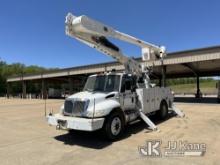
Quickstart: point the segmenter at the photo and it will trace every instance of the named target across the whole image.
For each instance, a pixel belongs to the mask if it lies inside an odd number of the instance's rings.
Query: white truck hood
[[[94,116],[97,117],[104,116],[110,112],[114,107],[116,107],[120,106],[118,101],[115,100],[118,94],[118,92],[102,93],[104,92],[94,92],[84,91],[72,95],[67,98],[69,100],[73,99],[84,101],[89,101],[88,107],[85,113],[86,113],[86,116],[91,117],[93,114],[93,112],[95,108],[95,112]],[[113,95],[113,96],[112,100],[111,98],[106,99],[106,96],[110,96],[108,95]],[[64,107],[65,106],[61,107],[64,108]]]
[[[104,98],[109,94],[98,92],[94,92],[82,91],[84,92],[80,92],[72,95],[68,97],[68,99],[72,99],[70,98],[84,100],[89,100],[91,101],[95,99],[95,100],[99,100]]]

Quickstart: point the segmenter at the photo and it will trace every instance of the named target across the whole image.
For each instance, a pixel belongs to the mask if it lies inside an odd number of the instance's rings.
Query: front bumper
[[[46,118],[49,125],[55,126],[59,129],[66,129],[66,130],[70,129],[86,131],[94,131],[102,128],[102,127],[104,123],[104,118],[93,118],[95,119],[82,118],[76,117],[64,116],[60,114],[56,114],[54,115],[48,115]]]

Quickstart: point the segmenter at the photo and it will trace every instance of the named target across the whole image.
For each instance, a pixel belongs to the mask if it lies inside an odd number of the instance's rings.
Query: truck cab
[[[82,92],[77,93],[67,98],[64,105],[61,109],[63,114],[67,116],[72,116],[92,118],[102,117],[108,115],[113,109],[118,108],[122,109],[124,111],[134,109],[136,108],[136,95],[135,91],[136,87],[135,82],[135,78],[131,75],[120,73],[115,73],[109,72],[111,73],[99,74],[89,76]],[[77,106],[77,102],[81,102],[82,106]],[[77,107],[78,110],[70,109],[73,107]]]
[[[106,127],[106,130],[111,138],[112,139],[120,133],[126,123],[124,112],[125,110],[134,109],[135,107],[134,80],[132,76],[121,73],[109,72],[111,73],[106,73],[89,76],[82,92],[77,93],[70,96],[65,100],[64,105],[61,106],[60,113],[55,115],[51,114],[47,116],[47,120],[50,125],[54,125],[59,129],[65,129],[69,130],[74,129],[74,130],[93,131]],[[109,124],[106,120],[110,120],[114,124]],[[111,116],[117,116],[116,119]]]

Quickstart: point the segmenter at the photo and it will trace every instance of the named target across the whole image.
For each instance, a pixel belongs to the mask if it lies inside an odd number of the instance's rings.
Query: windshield
[[[84,88],[84,90],[89,91],[95,91],[106,92],[119,91],[119,87],[120,77],[119,75],[100,75],[96,76],[93,76],[88,78]]]

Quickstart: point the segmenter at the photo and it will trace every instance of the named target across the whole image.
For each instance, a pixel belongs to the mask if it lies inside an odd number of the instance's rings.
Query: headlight
[[[60,114],[62,114],[64,110],[64,103],[60,108]]]
[[[104,110],[96,110],[92,111],[84,111],[86,112],[82,115],[88,117],[94,117],[92,116],[97,117],[105,116],[106,115],[106,111]]]
[[[92,117],[93,116],[93,112],[89,111],[85,111],[83,114],[83,116],[88,117]]]
[[[98,117],[106,115],[106,111],[104,110],[99,110],[95,111],[95,112],[94,116]]]

